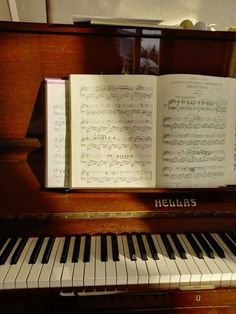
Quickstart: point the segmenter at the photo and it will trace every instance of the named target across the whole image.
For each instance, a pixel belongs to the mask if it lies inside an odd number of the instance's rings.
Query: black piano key
[[[90,235],[86,235],[85,242],[84,254],[83,258],[83,262],[89,262],[90,260],[91,243],[91,237]]]
[[[71,236],[66,236],[65,239],[63,247],[62,254],[60,259],[60,263],[66,263],[69,249],[71,238]]]
[[[44,237],[40,236],[37,241],[35,245],[34,249],[30,257],[29,264],[35,264],[36,261],[41,248],[44,240]]]
[[[136,236],[139,249],[142,260],[147,260],[148,258],[147,259],[147,254],[144,243],[142,238],[142,234],[138,233]]]
[[[102,234],[101,237],[101,261],[103,262],[107,262],[108,260],[107,245],[107,238],[105,234]]]
[[[81,237],[80,235],[76,235],[75,240],[73,252],[72,257],[72,263],[76,263],[78,262],[80,249]]]
[[[14,237],[10,239],[10,240],[4,249],[0,257],[0,265],[6,264],[5,263],[15,245],[18,239],[19,238]]]
[[[182,259],[186,259],[187,258],[185,249],[184,248],[179,240],[179,239],[175,233],[171,233],[170,235],[172,240],[174,243],[179,254],[179,255]]]
[[[17,264],[19,258],[28,240],[28,238],[27,237],[23,237],[20,242],[15,251],[11,259],[11,260],[10,264],[12,265]]]
[[[131,234],[127,233],[129,234],[126,234],[127,241],[128,245],[129,252],[130,254],[130,258],[132,261],[136,261],[137,259],[135,250],[134,245]]]
[[[203,234],[206,239],[210,244],[215,251],[218,255],[219,257],[224,258],[225,258],[225,254],[224,251],[218,243],[214,238],[209,232],[204,232]]]
[[[168,255],[170,259],[175,259],[175,254],[170,242],[169,241],[169,240],[166,234],[162,233],[160,235],[163,243],[167,252]]]
[[[228,237],[230,237],[230,239],[236,243],[236,234],[234,232],[230,231],[228,232],[227,233]]]
[[[186,233],[185,235],[194,251],[198,257],[198,258],[203,259],[203,253],[197,242],[195,240],[191,234],[192,233]]]
[[[223,232],[219,232],[218,234],[220,237],[228,247],[232,253],[236,256],[236,244]]]
[[[158,252],[155,245],[152,237],[150,233],[148,233],[147,232],[146,237],[151,253],[154,260],[158,260],[159,259],[158,254]]]
[[[50,257],[53,246],[55,241],[55,237],[54,236],[50,236],[42,258],[42,263],[44,264],[48,263],[48,261]]]
[[[197,232],[193,234],[195,235],[195,236],[198,241],[209,258],[214,258],[214,253],[212,249],[204,238],[201,234],[202,233]]]
[[[113,261],[117,261],[121,260],[119,258],[119,253],[118,244],[117,235],[115,234],[111,234],[112,249],[112,253]]]

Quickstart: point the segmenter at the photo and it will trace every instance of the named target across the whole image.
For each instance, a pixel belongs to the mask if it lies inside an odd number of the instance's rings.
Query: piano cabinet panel
[[[30,216],[25,218],[5,219],[0,219],[0,225],[1,235],[11,237],[15,235],[20,237],[24,235],[28,236],[51,235],[62,236],[66,234],[84,234],[88,233],[92,235],[100,233],[111,233],[111,232],[119,234],[130,232],[149,232],[153,233],[168,232],[174,232],[178,233],[189,232],[210,232],[227,231],[231,230],[235,231],[236,219],[224,218],[160,218],[135,218],[110,218],[71,219],[66,219],[44,218],[44,214],[38,217],[40,218],[29,218]]]
[[[123,294],[83,296],[60,296],[58,292],[39,292],[29,291],[17,294],[3,293],[0,296],[1,309],[2,313],[26,314],[41,314],[43,309],[43,314],[61,314],[88,313],[92,314],[103,313],[149,313],[161,313],[212,314],[234,314],[236,310],[236,290],[230,289],[217,289],[219,290],[191,291],[185,292],[176,290],[174,291],[151,292],[143,291]]]
[[[56,232],[55,234],[86,232],[93,234],[100,231],[121,233],[122,232],[148,231],[152,232],[169,231],[202,231],[235,230],[236,210],[235,212],[236,197],[235,188],[188,190],[166,190],[162,189],[148,190],[74,190],[67,192],[63,190],[49,189],[44,189],[44,154],[39,141],[30,139],[26,141],[19,140],[1,142],[13,145],[2,146],[0,157],[0,171],[1,175],[0,186],[1,195],[0,218],[1,232],[5,233],[11,230],[33,234]]]

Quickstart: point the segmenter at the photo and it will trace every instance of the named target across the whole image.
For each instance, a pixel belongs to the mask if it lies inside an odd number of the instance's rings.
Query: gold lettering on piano
[[[199,284],[201,285],[192,285],[180,286],[179,289],[185,291],[206,290],[212,290],[216,288],[214,285],[208,284],[201,284],[203,285]],[[198,303],[201,299],[201,295],[197,294],[195,299]]]
[[[196,302],[200,302],[201,298],[201,295],[197,295],[196,298]]]
[[[155,199],[155,206],[156,208],[165,207],[195,207],[197,206],[197,202],[196,199],[192,198],[191,199],[187,198],[183,199],[175,199],[170,198],[166,199]]]

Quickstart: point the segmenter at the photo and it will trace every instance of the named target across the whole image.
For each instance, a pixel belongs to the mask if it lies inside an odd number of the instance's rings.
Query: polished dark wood
[[[236,188],[232,186],[216,189],[196,189],[98,190],[79,190],[67,191],[44,189],[44,93],[42,81],[46,77],[64,77],[72,73],[103,74],[131,73],[142,74],[188,73],[236,77],[236,36],[234,32],[218,32],[126,27],[111,27],[83,25],[59,25],[0,22],[0,194],[0,229],[2,235],[29,235],[50,234],[61,235],[66,233],[131,232],[135,231],[168,232],[236,230]],[[149,291],[139,292],[129,291],[121,295],[107,296],[72,297],[64,298],[50,292],[36,291],[29,297],[26,292],[19,295],[13,292],[7,292],[0,296],[1,309],[5,309],[5,313],[40,313],[43,306],[45,313],[76,313],[80,311],[122,313],[139,310],[145,313],[150,310],[156,310],[174,313],[236,313],[236,289],[219,289],[199,291]],[[53,303],[54,309],[49,305]]]
[[[182,291],[158,291],[150,293],[146,291],[106,295],[80,296],[61,296],[58,294],[50,292],[43,292],[27,291],[18,294],[14,293],[9,293],[0,295],[1,309],[8,313],[20,314],[25,313],[31,314],[35,313],[37,314],[42,313],[42,308],[45,314],[53,313],[57,314],[72,313],[118,313],[122,314],[127,313],[187,313],[193,314],[198,313],[230,314],[235,313],[236,307],[236,290],[222,289],[221,290],[191,291],[187,293]],[[12,302],[13,298],[15,302]]]

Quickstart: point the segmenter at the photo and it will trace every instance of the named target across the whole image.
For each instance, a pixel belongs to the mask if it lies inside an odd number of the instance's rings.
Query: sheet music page
[[[69,116],[68,109],[68,83],[66,80],[58,79],[45,79],[46,97],[46,150],[45,185],[46,187],[57,188],[69,188],[68,171],[69,164],[68,161],[68,145],[69,141],[68,132],[68,120]]]
[[[159,179],[158,184],[163,187],[217,187],[227,184],[232,179],[233,169],[233,151],[234,129],[232,122],[234,115],[234,111],[233,98],[234,94],[232,88],[234,83],[232,79],[195,75],[166,75],[159,77],[158,96],[158,121],[159,125],[158,130],[157,164],[158,164],[157,174]]]
[[[236,114],[235,112],[234,119],[235,117],[234,124],[234,132],[235,130],[234,137],[234,174],[232,182],[231,182],[228,184],[236,185]],[[234,105],[236,108],[236,86],[235,87],[235,92]],[[236,84],[236,83],[235,81],[235,86]],[[235,110],[236,112],[236,109]]]
[[[156,180],[156,84],[157,77],[153,76],[125,75],[73,75],[70,77],[71,89],[71,167],[72,187],[106,187],[110,188],[117,187],[155,187]]]

